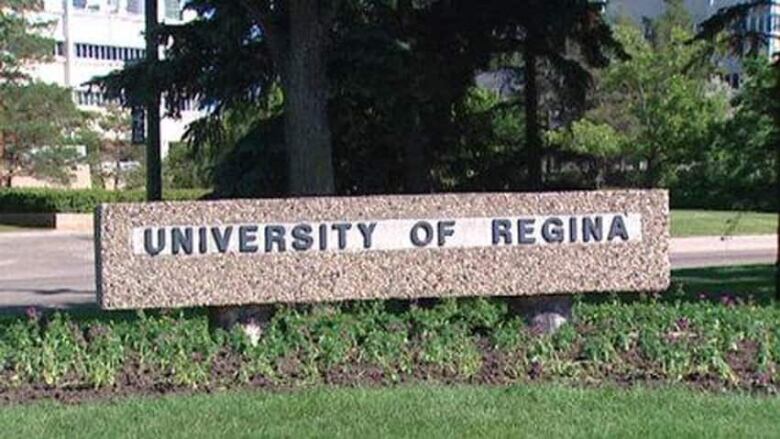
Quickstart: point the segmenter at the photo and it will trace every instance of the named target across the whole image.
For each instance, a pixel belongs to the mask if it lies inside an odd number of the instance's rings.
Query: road
[[[66,308],[81,306],[95,306],[94,266],[92,235],[59,232],[0,233],[0,311],[19,311],[31,306]],[[737,237],[725,240],[715,237],[672,239],[670,260],[674,268],[682,268],[763,263],[770,263],[775,260],[777,239],[772,236],[755,237]]]
[[[95,304],[95,294],[93,239],[91,234],[81,234],[35,231],[37,232],[0,233],[0,308],[9,309],[33,306],[68,307]]]

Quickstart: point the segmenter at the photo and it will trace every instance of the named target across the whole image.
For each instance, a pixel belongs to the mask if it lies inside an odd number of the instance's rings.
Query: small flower
[[[29,320],[33,322],[37,322],[40,318],[41,317],[41,313],[36,307],[32,306],[31,306],[26,309],[26,315]]]
[[[532,379],[536,379],[540,378],[543,373],[543,367],[540,361],[536,361],[532,362],[531,367],[529,371],[529,377]]]
[[[246,323],[242,324],[241,327],[251,346],[257,346],[262,335],[262,329],[255,319],[249,319]]]
[[[698,297],[699,300],[706,300],[707,298],[707,294],[703,292],[700,292],[697,297]]]
[[[678,319],[676,323],[676,325],[679,331],[687,331],[690,327],[690,321],[685,317],[681,317],[683,318]]]

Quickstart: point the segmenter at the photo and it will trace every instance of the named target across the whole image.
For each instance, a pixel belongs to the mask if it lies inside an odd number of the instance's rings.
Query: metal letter
[[[492,222],[492,244],[494,245],[499,244],[501,239],[503,238],[504,244],[512,244],[511,222],[506,219],[494,219]]]
[[[432,241],[433,237],[433,229],[429,222],[423,221],[418,221],[412,228],[410,232],[410,238],[413,245],[417,247],[422,247],[428,245]],[[418,230],[423,229],[425,233],[424,239],[420,239]]]
[[[157,230],[157,246],[154,245],[153,240],[153,232],[151,228],[144,229],[144,246],[146,253],[151,256],[155,256],[160,253],[164,249],[166,240],[165,237],[165,230],[162,228]]]
[[[256,239],[256,234],[258,227],[254,225],[249,226],[239,226],[239,252],[244,253],[254,253],[258,251],[258,247],[254,243]]]
[[[518,219],[518,244],[533,244],[536,242],[535,238],[531,236],[527,236],[527,234],[532,234],[534,230],[535,219]]]

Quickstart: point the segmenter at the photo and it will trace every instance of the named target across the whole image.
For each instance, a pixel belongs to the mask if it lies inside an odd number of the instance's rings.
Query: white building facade
[[[145,27],[144,0],[44,0],[44,9],[39,15],[41,19],[52,23],[50,37],[55,39],[54,56],[50,62],[31,67],[31,76],[36,79],[70,88],[73,92],[74,100],[79,107],[86,110],[98,110],[108,103],[98,90],[90,90],[84,84],[93,78],[121,68],[127,63],[145,56],[144,31]],[[188,107],[183,110],[181,119],[162,118],[161,124],[162,153],[165,157],[171,143],[180,141],[188,123],[202,115],[194,108]],[[179,0],[158,0],[158,21],[169,23],[181,22],[183,17]]]
[[[751,13],[740,25],[743,30],[755,32],[768,36],[766,43],[761,49],[762,54],[770,58],[780,53],[780,0],[776,0],[767,5],[755,8]],[[641,24],[642,17],[655,18],[664,12],[665,4],[663,0],[608,0],[607,5],[607,14],[611,16],[626,16]],[[721,8],[732,6],[742,3],[746,3],[746,0],[685,0],[684,2],[695,24],[697,25],[716,14]],[[739,86],[739,63],[733,60],[724,66],[730,73],[730,82],[735,86]]]

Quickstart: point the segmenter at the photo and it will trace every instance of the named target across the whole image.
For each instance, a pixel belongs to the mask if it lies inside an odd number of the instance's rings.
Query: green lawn
[[[672,275],[673,281],[683,284],[688,298],[693,300],[697,299],[700,294],[705,293],[712,297],[718,297],[724,295],[728,295],[740,297],[746,300],[751,298],[760,303],[771,304],[775,294],[774,273],[774,265],[745,265],[741,266],[698,268],[673,270]]]
[[[152,398],[139,398],[110,403],[103,402],[69,406],[47,403],[1,408],[0,416],[4,438],[52,437],[181,437],[185,438],[240,437],[443,437],[619,437],[623,438],[714,437],[780,437],[780,397],[755,397],[739,394],[720,395],[670,388],[658,390],[582,389],[548,385],[533,385],[506,388],[425,386],[385,389],[327,389],[274,393],[260,391]]]
[[[679,301],[686,302],[701,302],[701,297],[705,296],[707,300],[718,302],[724,295],[761,306],[770,306],[774,304],[775,288],[774,265],[740,265],[735,266],[678,269],[671,271],[672,287],[658,298],[661,303],[672,304]],[[607,303],[618,300],[624,303],[629,303],[641,299],[642,294],[625,292],[618,294],[584,294],[583,301],[590,303]],[[677,289],[678,284],[683,290]]]
[[[778,213],[769,213],[726,211],[689,210],[671,210],[671,234],[676,237],[693,236],[746,235],[765,234],[774,234],[777,230]]]
[[[27,228],[11,225],[4,224],[0,224],[0,233],[6,232],[10,232],[21,231],[29,230],[29,228]]]
[[[0,223],[0,233],[7,232],[18,232],[33,231],[37,231],[54,230],[49,228],[44,227],[32,226],[23,226],[12,224],[8,224]]]

